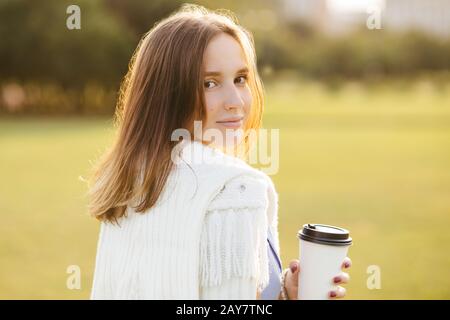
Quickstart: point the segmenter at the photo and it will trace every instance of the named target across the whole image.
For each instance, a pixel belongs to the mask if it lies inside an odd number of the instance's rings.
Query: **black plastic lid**
[[[298,232],[298,238],[307,241],[315,243],[336,246],[347,246],[352,244],[352,239],[349,235],[349,231],[345,229],[333,226],[320,224],[304,224],[303,229]]]

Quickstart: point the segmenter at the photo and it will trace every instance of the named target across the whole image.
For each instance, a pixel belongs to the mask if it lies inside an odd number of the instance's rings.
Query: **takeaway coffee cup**
[[[333,282],[333,278],[341,272],[341,267],[349,247],[352,243],[349,233],[346,229],[328,225],[316,224],[305,224],[302,229],[298,231],[299,247],[299,260],[300,264],[298,300],[324,300],[329,298],[329,292],[338,288]]]

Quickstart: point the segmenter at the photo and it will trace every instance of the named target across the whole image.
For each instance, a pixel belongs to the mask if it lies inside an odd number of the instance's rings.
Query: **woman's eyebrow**
[[[205,74],[205,76],[220,76],[223,74],[219,71],[206,71]],[[235,73],[237,74],[248,73],[249,71],[250,70],[246,67],[244,67],[240,69]]]
[[[223,73],[216,71],[208,71],[203,75],[208,76],[219,76]]]
[[[246,67],[244,67],[240,69],[236,72],[239,74],[245,73],[249,73],[249,69]]]

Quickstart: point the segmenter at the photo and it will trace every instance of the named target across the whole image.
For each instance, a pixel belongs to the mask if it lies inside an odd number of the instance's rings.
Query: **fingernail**
[[[341,282],[341,277],[340,276],[336,276],[334,279],[334,283],[338,283]]]
[[[331,296],[332,298],[337,296],[336,292],[335,291],[331,291],[329,294],[330,298]]]
[[[291,272],[293,273],[297,270],[297,266],[295,263],[292,267],[291,265]]]
[[[345,262],[344,266],[345,268],[349,268],[350,267],[350,263],[346,262]]]

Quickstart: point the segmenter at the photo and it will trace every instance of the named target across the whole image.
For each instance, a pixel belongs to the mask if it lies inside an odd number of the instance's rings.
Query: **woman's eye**
[[[241,84],[245,84],[247,80],[247,76],[240,76],[236,78],[236,83]]]
[[[208,89],[214,88],[217,85],[215,81],[209,80],[208,80],[204,82],[204,87]]]

